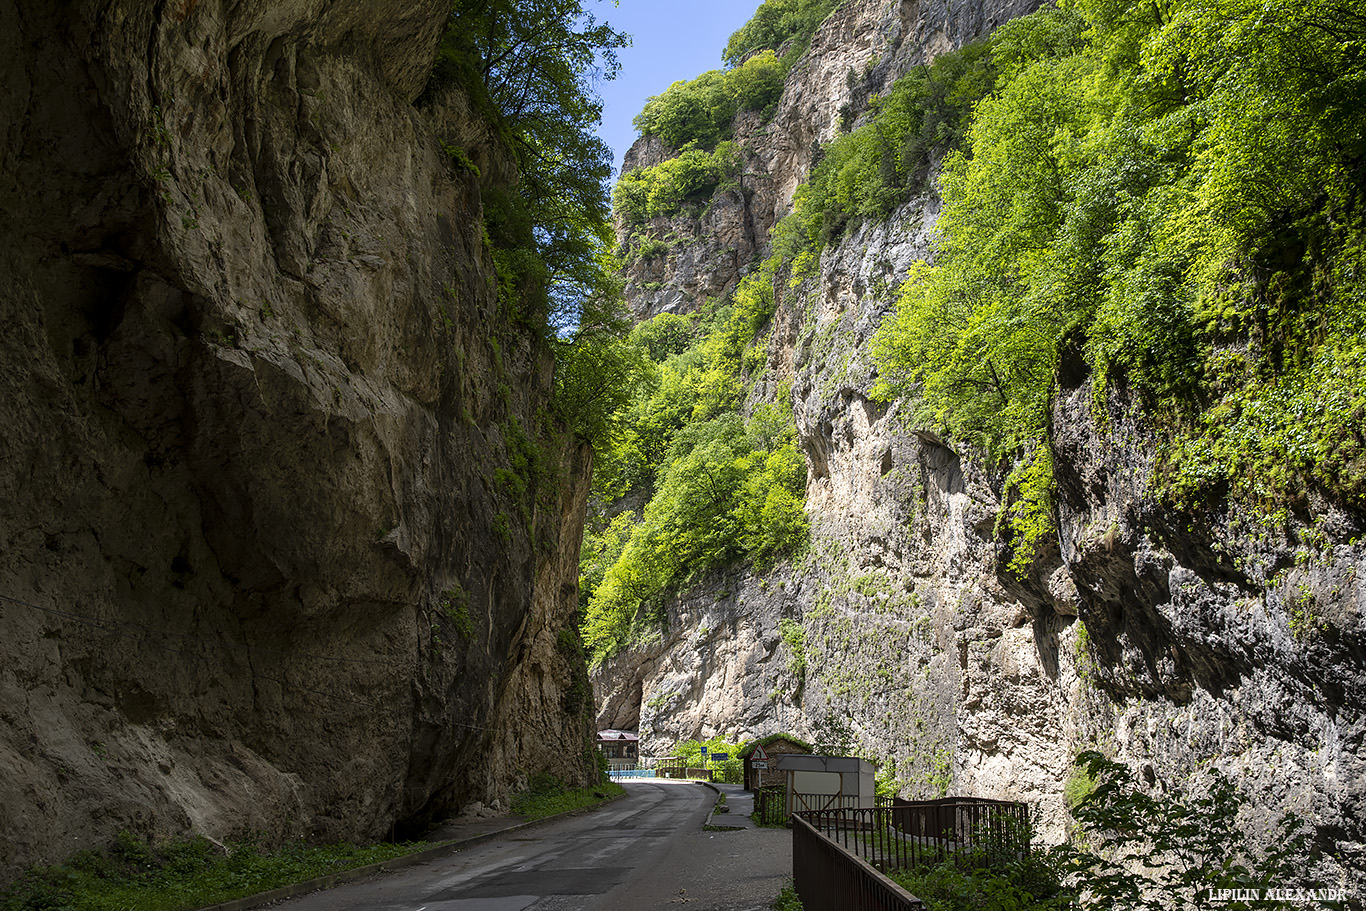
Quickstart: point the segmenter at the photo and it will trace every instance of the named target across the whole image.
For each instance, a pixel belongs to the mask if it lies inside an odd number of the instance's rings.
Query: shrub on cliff
[[[613,191],[614,210],[628,224],[637,224],[649,218],[669,215],[680,210],[687,199],[708,196],[723,181],[735,179],[742,167],[741,155],[733,142],[723,142],[711,153],[704,152],[691,143],[685,146],[679,155],[650,168],[635,169],[622,175]]]
[[[895,82],[886,96],[872,100],[868,122],[852,132],[838,137],[826,147],[808,179],[796,192],[792,214],[781,223],[775,235],[774,248],[793,264],[794,278],[808,276],[818,261],[819,251],[865,220],[882,220],[917,192],[922,192],[934,161],[963,142],[974,105],[991,91],[996,77],[991,43],[983,41],[937,56],[931,65],[916,67]]]
[[[773,314],[772,273],[765,268],[743,282],[730,303],[708,308],[696,328],[685,318],[665,314],[636,328],[632,339],[651,351],[656,361],[622,417],[620,442],[601,457],[594,480],[596,501],[603,504],[626,496],[643,505],[609,519],[590,517],[582,551],[580,585],[584,640],[597,662],[647,631],[663,596],[705,573],[742,559],[764,566],[799,549],[805,542],[808,525],[804,507],[805,464],[796,447],[790,404],[758,406],[746,419],[740,412],[746,354]]]
[[[681,148],[693,142],[702,150],[709,150],[730,136],[732,122],[738,111],[763,110],[776,102],[782,90],[785,68],[772,52],[764,52],[751,58],[733,69],[709,71],[692,80],[675,82],[660,95],[650,97],[633,122],[643,136],[657,136],[673,148]]]
[[[840,0],[764,0],[751,19],[731,36],[723,53],[723,59],[728,66],[737,66],[750,55],[766,50],[777,52],[791,41],[785,60],[792,60],[804,52],[815,30],[839,4]]]
[[[803,508],[804,466],[791,438],[774,441],[770,448],[756,448],[744,420],[731,410],[703,422],[686,424],[674,434],[656,480],[656,489],[638,522],[618,519],[607,528],[621,543],[617,556],[594,585],[591,578],[581,574],[581,588],[586,599],[583,636],[596,661],[616,651],[649,626],[648,610],[665,593],[708,571],[742,558],[761,564],[793,549],[805,537],[806,519]],[[589,542],[592,534],[586,536],[586,553],[600,558],[604,550]]]

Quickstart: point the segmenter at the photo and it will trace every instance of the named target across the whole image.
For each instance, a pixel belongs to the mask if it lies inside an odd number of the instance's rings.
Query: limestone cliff
[[[932,194],[911,200],[883,224],[865,224],[823,252],[818,276],[782,294],[767,351],[772,383],[757,385],[759,397],[790,378],[799,440],[807,459],[811,547],[801,560],[760,575],[744,566],[671,599],[662,638],[618,655],[596,672],[600,726],[640,727],[644,752],[660,752],[682,737],[754,737],[780,730],[849,745],[888,764],[907,795],[969,794],[1026,800],[1035,807],[1045,838],[1060,840],[1067,825],[1062,793],[1075,752],[1095,745],[1138,767],[1149,782],[1178,786],[1212,764],[1229,771],[1256,799],[1252,828],[1288,808],[1315,822],[1323,845],[1339,857],[1335,874],[1362,888],[1366,857],[1364,800],[1366,547],[1359,542],[1366,518],[1321,502],[1272,531],[1234,508],[1213,520],[1172,513],[1150,487],[1154,445],[1142,411],[1117,382],[1102,407],[1094,405],[1084,365],[1065,359],[1052,409],[1050,439],[1059,480],[1061,534],[1027,581],[1004,569],[995,522],[1002,505],[1004,470],[909,424],[901,406],[870,401],[875,372],[866,348],[912,261],[929,258],[939,202]],[[651,236],[675,238],[669,253],[628,267],[634,310],[641,316],[694,309],[698,297],[732,288],[812,164],[811,146],[831,138],[839,109],[884,88],[909,65],[978,35],[1032,5],[971,4],[951,15],[942,3],[850,0],[821,27],[805,62],[791,72],[772,124],[737,120],[737,139],[746,149],[745,188],[650,227]],[[669,152],[644,139],[627,162],[657,160]],[[800,621],[805,641],[784,640],[778,625],[784,618]]]
[[[488,180],[508,179],[512,166],[454,88],[415,103],[425,87],[449,5],[441,0],[368,3],[89,0],[0,6],[0,276],[0,416],[0,867],[57,859],[127,829],[144,838],[197,831],[218,839],[253,832],[336,841],[408,831],[471,800],[505,797],[522,775],[544,769],[580,781],[591,769],[586,671],[571,623],[589,453],[546,416],[553,366],[543,342],[499,308],[475,170],[453,165],[440,141],[460,143]],[[522,483],[502,483],[515,465]]]

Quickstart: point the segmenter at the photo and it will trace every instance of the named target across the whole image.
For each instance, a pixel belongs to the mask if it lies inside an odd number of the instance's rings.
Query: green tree
[[[733,67],[742,63],[750,55],[766,50],[776,52],[789,41],[793,42],[794,58],[804,51],[814,31],[839,4],[840,0],[764,0],[751,19],[731,36],[723,53],[723,59],[727,65]]]
[[[614,78],[619,68],[616,52],[630,40],[584,10],[580,0],[455,0],[433,78],[459,81],[494,125],[516,159],[521,174],[513,186],[485,186],[486,225],[497,256],[501,284],[509,293],[536,303],[550,326],[565,327],[578,323],[585,300],[608,292],[601,254],[612,245],[607,184],[611,171],[611,150],[592,131],[601,118],[602,104],[592,88],[596,80]]]
[[[690,141],[681,149],[679,154],[652,167],[632,170],[621,177],[614,189],[614,209],[629,224],[640,223],[647,219],[678,212],[686,200],[710,195],[719,184],[736,176],[742,168],[741,156],[734,143],[721,142],[711,154],[698,148]]]
[[[619,68],[616,53],[629,39],[584,10],[581,0],[454,0],[429,92],[452,80],[461,84],[515,158],[519,173],[511,183],[482,179],[485,225],[498,278],[500,302],[509,313],[545,333],[557,356],[555,410],[602,455],[608,453],[620,429],[620,416],[644,367],[639,350],[622,341],[630,325],[621,303],[615,263],[608,254],[614,240],[610,224],[607,183],[611,172],[611,150],[592,132],[603,111],[593,83],[614,78]],[[464,152],[451,146],[452,158],[468,167]]]
[[[675,82],[660,95],[650,97],[633,122],[643,136],[657,136],[672,147],[680,149],[692,142],[701,150],[710,150],[730,136],[732,121],[738,112],[746,110],[762,110],[775,103],[781,93],[786,70],[771,51],[754,56],[733,69],[708,71],[692,80]]]
[[[1275,901],[1210,901],[1210,889],[1258,890],[1293,883],[1298,887],[1312,887],[1317,852],[1311,840],[1309,826],[1290,813],[1282,817],[1266,851],[1256,851],[1239,824],[1239,811],[1247,800],[1234,783],[1216,770],[1202,787],[1154,791],[1137,783],[1128,767],[1092,750],[1079,754],[1075,763],[1096,786],[1071,810],[1093,843],[1082,848],[1067,843],[1051,850],[1050,858],[1075,890],[1078,908],[1153,911],[1172,909],[1275,907]]]
[[[669,313],[662,313],[650,319],[642,322],[632,330],[631,341],[645,350],[653,362],[660,363],[673,355],[681,354],[689,348],[692,342],[694,330],[692,321],[687,317]]]
[[[659,360],[637,388],[635,401],[624,413],[621,440],[603,461],[607,468],[595,478],[595,497],[608,501],[629,491],[646,502],[639,515],[589,521],[580,572],[584,640],[599,661],[648,629],[665,593],[742,558],[762,566],[796,551],[805,543],[808,527],[804,506],[805,464],[796,448],[789,400],[760,407],[746,420],[739,412],[741,355],[772,315],[772,281],[762,269],[736,292],[734,302],[708,309],[696,321],[667,314],[639,326],[632,336]]]

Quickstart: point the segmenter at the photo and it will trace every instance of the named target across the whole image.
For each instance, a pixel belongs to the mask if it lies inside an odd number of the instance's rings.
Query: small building
[[[635,769],[639,758],[639,736],[633,732],[610,729],[597,732],[596,739],[597,747],[607,760],[611,769]]]
[[[762,787],[783,785],[786,779],[783,773],[776,768],[776,761],[781,755],[813,753],[811,745],[792,735],[785,733],[776,733],[749,742],[739,751],[738,756],[744,760],[744,787],[748,790],[755,791]],[[767,760],[758,760],[767,767],[755,767],[754,753],[762,747],[763,754],[767,756]]]
[[[855,757],[787,754],[777,758],[776,765],[785,778],[786,804],[787,815],[806,810],[819,810],[843,808],[871,808],[876,805],[875,780],[877,767],[873,762]]]

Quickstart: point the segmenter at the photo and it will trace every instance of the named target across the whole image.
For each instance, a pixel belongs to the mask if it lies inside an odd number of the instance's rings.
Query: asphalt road
[[[439,860],[272,905],[281,911],[614,911],[637,911],[656,908],[695,911],[766,911],[791,873],[791,832],[785,829],[758,829],[728,832],[704,832],[702,828],[716,795],[710,789],[688,782],[640,781],[627,783],[628,796],[596,812],[513,833]]]

